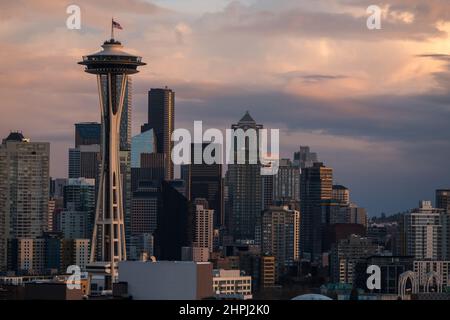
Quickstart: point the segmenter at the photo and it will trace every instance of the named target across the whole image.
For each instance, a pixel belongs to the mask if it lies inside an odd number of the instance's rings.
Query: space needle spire
[[[83,57],[82,61],[77,63],[85,66],[85,72],[97,75],[97,80],[102,127],[102,139],[101,143],[102,163],[99,182],[99,186],[94,227],[91,245],[90,262],[87,269],[89,273],[105,275],[107,289],[112,289],[112,283],[117,280],[117,266],[119,261],[126,260],[125,232],[124,223],[122,181],[121,177],[119,148],[120,140],[120,123],[129,75],[138,73],[137,67],[145,65],[140,57],[125,52],[121,43],[113,38],[113,28],[122,29],[119,23],[112,19],[111,32],[112,39],[105,41],[102,46],[103,50]]]

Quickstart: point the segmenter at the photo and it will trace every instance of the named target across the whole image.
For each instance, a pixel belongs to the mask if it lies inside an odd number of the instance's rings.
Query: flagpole
[[[113,19],[112,17],[111,24],[111,39],[114,39],[113,26]]]

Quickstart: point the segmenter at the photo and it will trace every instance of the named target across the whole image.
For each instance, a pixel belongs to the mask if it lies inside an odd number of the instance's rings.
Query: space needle
[[[126,89],[129,75],[138,73],[137,67],[145,65],[141,60],[143,58],[125,52],[121,43],[114,39],[114,28],[123,29],[118,22],[111,20],[111,39],[104,42],[101,51],[87,56],[83,56],[83,60],[77,63],[85,66],[85,72],[97,75],[97,79],[102,127],[102,135],[101,146],[102,162],[99,181],[99,185],[94,227],[93,231],[89,264],[86,270],[91,274],[105,275],[105,289],[112,289],[112,283],[117,281],[117,266],[119,261],[126,260],[126,253],[122,185],[119,148],[120,138],[120,125]]]

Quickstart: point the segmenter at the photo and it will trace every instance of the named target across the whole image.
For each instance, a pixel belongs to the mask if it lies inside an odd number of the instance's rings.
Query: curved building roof
[[[300,295],[293,298],[290,300],[334,300],[329,297],[323,295],[317,294],[303,294],[305,295]]]

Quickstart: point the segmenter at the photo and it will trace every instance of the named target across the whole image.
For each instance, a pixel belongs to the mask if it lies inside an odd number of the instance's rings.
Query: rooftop
[[[16,141],[20,142],[25,140],[25,138],[21,132],[17,131],[15,132],[11,132],[5,140],[6,141]]]

